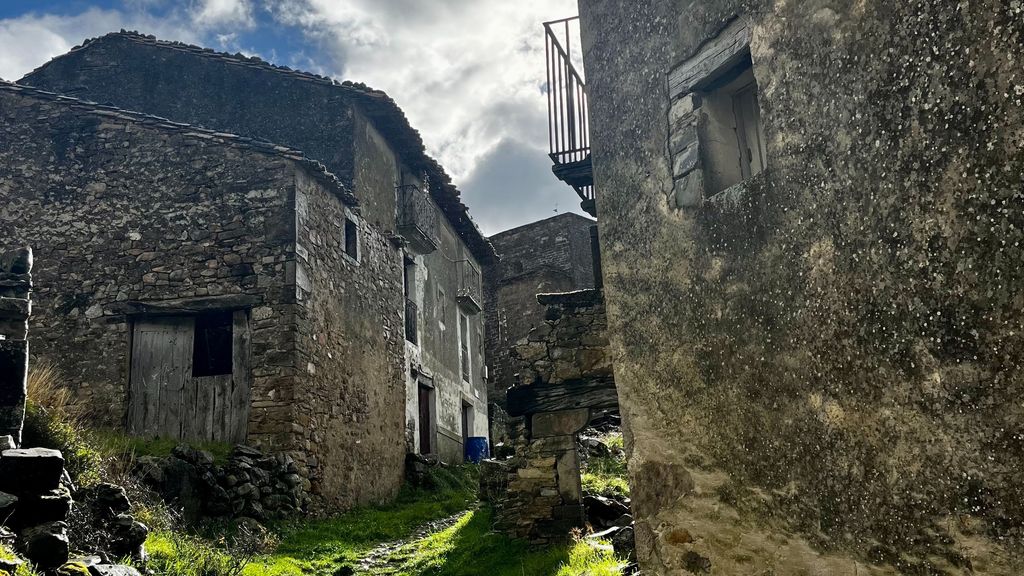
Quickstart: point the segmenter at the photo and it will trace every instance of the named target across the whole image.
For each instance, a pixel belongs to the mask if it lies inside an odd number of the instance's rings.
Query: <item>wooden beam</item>
[[[109,305],[108,310],[115,314],[136,315],[186,315],[212,311],[245,309],[260,305],[263,301],[262,296],[242,294],[201,297],[151,301],[136,301],[116,302]]]
[[[516,386],[508,389],[506,401],[508,413],[512,416],[520,416],[545,412],[583,408],[599,409],[618,408],[618,401],[614,381],[611,377],[596,379],[574,380],[559,384],[537,384]]]
[[[753,27],[749,17],[738,17],[730,23],[714,37],[709,40],[692,56],[682,62],[669,72],[668,82],[670,98],[673,100],[688,93],[713,79],[715,75],[732,67],[748,54]]]

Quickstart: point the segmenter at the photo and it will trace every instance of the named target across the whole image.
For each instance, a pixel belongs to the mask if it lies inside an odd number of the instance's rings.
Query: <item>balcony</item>
[[[470,260],[462,260],[457,263],[458,285],[458,290],[456,295],[456,299],[460,307],[465,312],[469,314],[476,314],[482,311],[483,298],[482,295],[482,283],[480,270]]]
[[[428,254],[437,249],[440,241],[440,233],[439,212],[425,191],[421,191],[417,186],[407,185],[397,187],[398,201],[398,232],[405,238],[412,250],[419,254]]]
[[[582,68],[581,51],[573,52],[573,38],[579,39],[578,16],[544,23],[546,52],[549,137],[549,155],[554,164],[552,170],[556,177],[574,188],[581,200],[581,207],[591,215],[596,216],[595,198],[591,162],[589,135],[589,113],[585,81],[580,72]]]

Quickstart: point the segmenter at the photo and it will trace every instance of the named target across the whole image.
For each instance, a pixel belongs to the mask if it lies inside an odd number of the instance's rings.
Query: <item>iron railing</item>
[[[405,339],[412,344],[418,344],[418,305],[413,300],[405,299]]]
[[[457,299],[458,303],[468,312],[472,314],[480,312],[483,304],[481,272],[477,266],[469,260],[462,260],[457,263],[458,268],[457,272],[459,282],[458,286]]]
[[[438,246],[440,242],[440,228],[439,211],[425,192],[413,185],[404,185],[397,188],[398,200],[398,231],[410,244],[415,251],[422,254],[433,252]]]
[[[589,112],[585,81],[581,73],[582,63],[579,49],[573,53],[573,38],[578,36],[578,16],[544,23],[547,71],[549,140],[549,155],[556,166],[556,175],[561,167],[575,172],[574,167],[588,165],[590,156]],[[567,178],[558,176],[574,187],[583,200],[594,200],[592,180],[581,179],[577,176]]]

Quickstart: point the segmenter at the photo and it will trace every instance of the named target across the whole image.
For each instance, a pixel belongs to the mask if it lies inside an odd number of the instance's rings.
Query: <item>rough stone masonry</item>
[[[28,329],[27,320],[31,312],[31,286],[32,250],[26,247],[8,251],[0,254],[0,439],[8,435],[16,446],[20,443],[25,412],[28,363]],[[13,447],[0,446],[0,450]]]

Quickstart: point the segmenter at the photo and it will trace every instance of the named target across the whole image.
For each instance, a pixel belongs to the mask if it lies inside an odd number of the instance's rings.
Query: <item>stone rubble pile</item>
[[[123,488],[112,484],[103,484],[78,492],[64,469],[64,458],[60,451],[42,448],[12,449],[13,439],[8,436],[0,437],[0,446],[8,447],[0,453],[0,527],[0,542],[18,551],[39,570],[52,570],[67,565],[70,553],[68,518],[74,504],[73,494],[92,505],[96,524],[93,529],[107,535],[105,547],[90,565],[84,567],[93,576],[131,576],[136,573],[133,569],[104,562],[104,558],[131,558],[141,561],[145,559],[144,543],[148,534],[148,528],[128,514],[131,506]],[[22,560],[0,562],[0,574],[14,574]]]
[[[299,511],[305,511],[310,503],[308,479],[300,475],[298,467],[292,458],[284,454],[268,455],[255,448],[239,445],[233,448],[226,463],[218,465],[210,453],[182,444],[175,448],[167,458],[143,457],[138,459],[134,472],[142,481],[156,491],[167,502],[180,508],[188,519],[206,516],[246,517],[261,520],[284,517]]]

